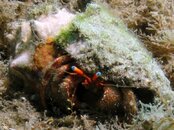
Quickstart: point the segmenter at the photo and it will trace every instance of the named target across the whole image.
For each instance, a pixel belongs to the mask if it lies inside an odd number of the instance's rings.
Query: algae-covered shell
[[[88,73],[94,73],[98,71],[102,71],[102,78],[107,81],[111,81],[116,87],[118,87],[146,88],[156,92],[162,101],[169,102],[167,101],[173,99],[174,92],[171,89],[169,80],[166,77],[160,66],[146,49],[143,44],[133,33],[129,31],[119,18],[113,16],[104,8],[96,4],[90,4],[84,13],[79,14],[69,25],[65,27],[55,39],[56,45],[60,46],[66,50],[77,62],[84,71]],[[78,31],[78,35],[76,34]]]

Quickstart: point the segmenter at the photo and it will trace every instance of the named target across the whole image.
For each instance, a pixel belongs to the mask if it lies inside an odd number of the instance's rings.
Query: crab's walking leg
[[[73,60],[72,59],[70,56],[64,55],[62,56],[61,56],[55,59],[52,65],[51,66],[51,67],[56,68],[60,67],[61,65],[69,62]]]
[[[59,66],[67,64],[72,61],[72,57],[71,59],[70,56],[64,55],[62,56],[61,56],[55,59],[53,63],[51,65],[47,71],[46,69],[46,72],[44,76],[44,80],[46,80],[50,78],[52,71],[55,71],[55,69],[61,67]]]
[[[128,88],[123,88],[125,89],[121,89],[122,93],[122,99],[123,97],[122,101],[123,99],[122,103],[125,113],[126,118],[129,120],[131,120],[129,118],[137,113],[137,108],[138,110],[137,106],[136,97],[132,90]]]
[[[43,80],[41,84],[40,91],[41,104],[44,108],[46,107],[45,98],[45,92],[49,82],[50,81],[52,76],[55,75],[55,71],[57,74],[56,74],[58,78],[59,79],[63,78],[65,71],[68,71],[69,67],[69,65],[65,65],[69,62],[73,60],[69,57],[70,56],[65,55],[63,56],[62,56],[56,59],[55,60],[52,64],[48,70],[46,70],[46,72],[44,76]]]
[[[67,63],[66,65],[62,65],[62,66],[56,69],[54,69],[54,71],[49,74],[49,79],[47,76],[42,82],[42,86],[40,87],[40,91],[41,105],[44,107],[46,107],[45,98],[45,92],[47,87],[51,85],[47,83],[51,82],[49,81],[52,80],[56,80],[56,83],[60,83],[61,79],[64,77],[65,73],[65,71],[69,69],[69,65]]]
[[[120,91],[118,89],[108,86],[104,86],[103,88],[104,92],[102,98],[98,101],[97,106],[102,110],[106,111],[110,110],[113,111],[117,110],[114,108],[118,107],[121,97]]]
[[[81,78],[74,76],[70,75],[63,79],[63,82],[59,85],[57,93],[57,96],[58,94],[60,98],[57,100],[61,101],[59,102],[64,104],[65,105],[61,105],[59,106],[64,106],[77,107],[78,105],[78,101],[76,93],[77,88],[80,82],[81,83],[83,80],[83,78]]]

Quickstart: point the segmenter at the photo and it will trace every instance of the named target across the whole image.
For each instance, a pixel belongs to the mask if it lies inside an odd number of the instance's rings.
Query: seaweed
[[[78,39],[78,31],[76,27],[72,24],[69,24],[69,25],[65,27],[61,30],[59,35],[58,36],[54,38],[54,42],[59,45],[61,46],[59,47],[65,47],[68,43],[72,43]]]

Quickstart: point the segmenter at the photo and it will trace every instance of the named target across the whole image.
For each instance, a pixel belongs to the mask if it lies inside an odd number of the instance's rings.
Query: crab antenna
[[[98,71],[99,72],[96,72],[92,78],[93,81],[96,81],[98,78],[99,77],[103,74],[102,73]]]

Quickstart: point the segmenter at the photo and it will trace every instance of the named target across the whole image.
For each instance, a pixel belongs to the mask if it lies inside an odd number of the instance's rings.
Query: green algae
[[[53,40],[57,43],[62,43],[58,45],[62,46],[60,47],[64,47],[68,44],[66,43],[71,43],[77,40],[78,36],[78,34],[77,29],[72,25],[74,24],[69,24],[69,25],[62,29],[60,33],[60,35],[59,35]]]

